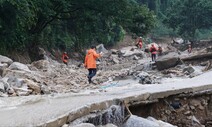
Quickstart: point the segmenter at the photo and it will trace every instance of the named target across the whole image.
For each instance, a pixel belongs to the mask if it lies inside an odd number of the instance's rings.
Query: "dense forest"
[[[50,51],[53,48],[58,48],[64,50],[82,51],[80,50],[93,44],[102,43],[108,46],[113,46],[122,39],[126,33],[138,36],[146,36],[147,34],[151,34],[156,37],[161,36],[180,36],[187,39],[194,39],[211,38],[212,10],[212,0],[132,0],[20,0],[0,0],[0,45],[1,43],[0,52],[1,54],[5,54],[10,51],[27,51],[31,54],[36,53],[39,46],[43,47]],[[33,54],[30,58],[34,58]]]

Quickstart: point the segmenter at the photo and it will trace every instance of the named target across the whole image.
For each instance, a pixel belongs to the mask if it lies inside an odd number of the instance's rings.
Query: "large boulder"
[[[143,57],[144,56],[144,52],[143,51],[139,49],[134,46],[127,46],[129,47],[125,47],[120,50],[120,54],[125,57],[127,57],[135,55]]]
[[[146,48],[146,49],[150,49],[153,44],[158,50],[159,45],[158,47],[158,44],[154,43],[151,43],[147,45]]]
[[[38,60],[40,61],[36,61],[31,64],[31,65],[36,67],[38,69],[47,69],[49,66],[49,61],[47,60]]]
[[[180,44],[184,43],[184,40],[181,38],[175,38],[174,40],[173,38],[173,43]]]
[[[178,127],[176,126],[172,125],[168,123],[164,122],[160,120],[156,120],[155,118],[151,117],[147,117],[147,121],[148,120],[152,121],[156,123],[161,127]]]
[[[0,63],[7,63],[9,65],[13,63],[13,60],[5,56],[0,55]]]
[[[141,117],[138,117],[133,115],[131,116],[130,116],[128,120],[124,123],[122,127],[160,127],[158,124],[152,121],[145,119]]]
[[[13,62],[8,68],[12,70],[16,70],[27,71],[29,72],[30,71],[27,65],[17,62]]]
[[[157,120],[152,117],[148,117],[147,119],[140,117],[134,116],[136,115],[131,115],[128,120],[124,123],[122,127],[177,127],[175,126],[174,126],[168,123],[158,120]]]
[[[98,53],[103,52],[104,53],[108,53],[108,52],[107,48],[106,50],[103,44],[99,44],[101,45],[96,46],[96,49]]]
[[[156,60],[156,65],[158,70],[162,70],[170,68],[175,66],[179,64],[182,64],[182,61],[179,57],[179,56],[172,54],[168,54],[168,55],[161,57]]]
[[[22,80],[25,82],[23,83],[27,83],[26,84],[29,88],[33,90],[34,94],[40,94],[41,92],[41,88],[38,84],[31,80],[26,79]]]

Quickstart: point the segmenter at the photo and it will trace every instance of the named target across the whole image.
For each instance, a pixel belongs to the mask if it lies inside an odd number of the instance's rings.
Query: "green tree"
[[[182,0],[177,0],[168,10],[167,16],[165,20],[164,21],[168,26],[176,30],[179,34],[188,39],[193,39],[195,35],[196,30],[201,29],[207,29],[211,27],[212,25],[212,1],[210,0],[186,0],[180,1]]]
[[[5,51],[12,50],[24,50],[29,49],[32,59],[36,59],[38,47],[55,48],[71,48],[74,50],[79,50],[93,43],[102,43],[108,46],[114,45],[114,44],[122,39],[126,30],[138,34],[147,34],[154,25],[154,18],[153,13],[143,6],[139,6],[135,0],[72,0],[22,0],[21,2],[17,0],[0,0],[0,35],[2,47]]]

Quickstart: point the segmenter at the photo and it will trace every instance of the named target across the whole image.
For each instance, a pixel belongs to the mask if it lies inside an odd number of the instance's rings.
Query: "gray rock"
[[[31,89],[32,89],[35,94],[40,94],[41,92],[41,88],[38,84],[31,80],[25,79],[24,80],[24,84],[25,82],[27,86]]]
[[[108,50],[106,50],[103,44],[99,44],[101,45],[96,46],[96,50],[98,53],[103,52],[104,53],[108,53]]]
[[[130,47],[125,47],[120,50],[120,54],[121,52],[122,56],[127,57],[135,55],[143,57],[144,53],[142,50],[140,50],[133,46],[128,46]]]
[[[181,38],[175,38],[174,40],[173,38],[173,43],[180,44],[184,43],[184,40]]]
[[[208,52],[212,52],[212,47],[210,46],[211,47],[207,47],[206,51]]]
[[[160,127],[158,124],[152,121],[139,117],[133,115],[131,116],[130,117],[126,122],[127,123],[124,123],[122,127]]]
[[[185,68],[184,67],[183,72],[186,73],[187,72],[189,74],[193,73],[195,71],[193,67],[190,66]]]
[[[114,49],[112,49],[110,50],[112,54],[118,54],[118,50]]]
[[[138,71],[140,71],[144,69],[144,65],[140,64],[141,65],[137,65],[134,69],[133,67],[133,70]]]
[[[39,47],[38,50],[39,59],[43,59],[47,60],[49,58],[46,56],[46,52],[43,48]]]
[[[18,96],[26,96],[30,95],[31,92],[32,94],[32,90],[28,89],[28,87],[26,86],[21,87],[23,88],[15,88],[14,86],[14,89]]]
[[[133,57],[134,60],[138,60],[139,59],[135,54]]]
[[[113,57],[113,59],[112,59],[115,64],[119,64],[119,60],[117,58]]]
[[[144,77],[148,77],[150,75],[146,72],[142,71],[142,72],[138,74],[138,77],[141,77],[139,78]]]
[[[71,127],[96,127],[92,124],[88,123],[83,123],[73,126],[68,126]]]
[[[0,91],[0,97],[8,97],[8,95]]]
[[[61,127],[69,127],[69,125],[67,124],[65,124]]]
[[[182,63],[181,59],[177,56],[171,55],[173,54],[168,54],[168,55],[161,57],[156,60],[156,65],[158,69],[158,70],[162,70],[170,68],[175,66],[179,64],[183,64]]]
[[[153,79],[151,78],[147,72],[142,71],[142,72],[137,75],[137,77],[139,77],[140,78],[139,83],[144,84],[150,84],[154,83]]]
[[[3,86],[5,86],[3,82],[0,82],[0,91],[4,93],[5,91],[5,87]]]
[[[13,60],[5,56],[0,55],[0,63],[7,63],[8,65],[12,64]]]
[[[203,61],[205,62],[201,62],[200,64],[201,66],[205,66],[210,62],[208,61]]]
[[[190,106],[191,111],[192,110],[195,110],[195,107],[194,106]]]
[[[28,67],[29,66],[27,66],[24,64],[17,62],[13,62],[9,67],[9,69],[14,70],[19,70],[26,71],[30,71]]]
[[[24,83],[23,79],[21,79],[14,77],[9,77],[7,81],[11,87],[18,87],[18,88],[22,87],[23,83]]]
[[[191,111],[187,111],[183,113],[185,114],[183,115],[190,115],[191,113]]]
[[[45,60],[38,60],[40,61],[36,61],[31,64],[31,65],[36,67],[38,69],[47,69],[49,66],[49,61]]]
[[[168,123],[164,122],[160,120],[156,120],[155,118],[151,117],[147,117],[147,119],[156,123],[161,127],[176,127],[178,126],[174,126]]]
[[[153,80],[149,77],[141,77],[141,80],[140,78],[139,83],[144,84],[153,84]]]
[[[50,94],[51,93],[49,88],[47,88],[49,87],[45,85],[41,85],[41,93],[46,94]]]
[[[112,124],[108,124],[106,125],[101,125],[96,127],[118,127],[116,125]]]
[[[15,90],[11,87],[7,89],[7,93],[11,95],[15,93]]]
[[[200,100],[194,99],[190,101],[190,105],[197,107],[197,106],[201,105],[201,102],[199,101]]]

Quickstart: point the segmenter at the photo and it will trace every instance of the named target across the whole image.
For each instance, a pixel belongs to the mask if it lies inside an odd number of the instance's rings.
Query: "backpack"
[[[156,50],[155,46],[154,48],[153,46],[151,49],[151,52],[155,52]]]

